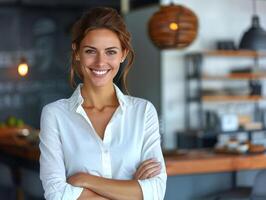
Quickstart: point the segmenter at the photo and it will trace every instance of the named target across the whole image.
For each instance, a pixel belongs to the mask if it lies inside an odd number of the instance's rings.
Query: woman
[[[130,199],[159,200],[163,199],[166,185],[166,171],[160,145],[160,138],[157,113],[153,105],[145,100],[125,95],[114,85],[113,80],[119,69],[121,63],[127,58],[128,62],[125,68],[123,78],[123,82],[133,61],[134,54],[130,42],[130,36],[123,20],[113,8],[93,8],[86,13],[73,25],[72,40],[72,55],[71,80],[73,85],[75,73],[83,82],[79,84],[72,96],[68,99],[62,99],[47,105],[43,109],[41,119],[40,148],[41,152],[40,161],[40,176],[45,192],[45,198],[49,200],[62,199],[70,200],[75,199],[112,199],[125,200]]]

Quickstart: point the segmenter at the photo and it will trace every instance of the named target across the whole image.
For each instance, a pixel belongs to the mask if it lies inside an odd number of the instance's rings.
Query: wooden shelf
[[[258,79],[262,79],[266,78],[266,72],[262,72],[258,73],[258,72],[256,73],[236,73],[225,75],[203,75],[202,79],[205,80],[245,80]]]
[[[203,52],[203,55],[208,56],[214,56],[231,57],[250,57],[254,58],[259,57],[266,57],[266,51],[263,52],[261,51],[243,50],[215,50],[213,51],[209,51]]]
[[[265,97],[258,95],[247,96],[235,95],[204,95],[203,97],[202,95],[202,100],[207,102],[208,100],[208,102],[223,101],[257,101],[261,100],[266,99]]]
[[[261,65],[260,59],[266,59],[266,51],[240,50],[210,50],[206,49],[205,51],[197,51],[186,54],[185,60],[186,58],[185,79],[187,83],[185,86],[187,104],[186,102],[185,119],[186,123],[185,125],[186,129],[192,128],[191,118],[192,114],[191,110],[191,106],[197,106],[201,109],[196,110],[193,114],[197,115],[197,118],[202,117],[207,108],[202,108],[202,104],[219,104],[221,103],[226,104],[237,103],[239,102],[256,104],[266,100],[266,97],[255,91],[255,84],[256,80],[266,80],[266,71],[261,69],[262,70],[252,69]],[[234,64],[228,64],[227,68],[232,72],[217,73],[211,74],[211,70],[207,68],[205,70],[204,65],[211,64],[204,61],[210,58],[213,63],[221,62],[217,67],[223,69],[223,61],[241,61],[245,58],[245,61],[253,62],[253,64],[248,64],[248,66],[240,66],[242,62],[238,65]],[[241,81],[245,81],[245,86],[233,87],[236,80]],[[217,85],[212,85],[218,87],[205,87],[205,83],[211,84],[215,83],[216,80]],[[253,81],[254,83],[254,92],[252,92],[253,86],[249,81]],[[198,129],[202,129],[203,125],[199,123]],[[255,93],[260,95],[249,95]],[[227,80],[228,84],[224,85]],[[217,111],[218,107],[213,110]],[[213,68],[215,68],[214,64]]]

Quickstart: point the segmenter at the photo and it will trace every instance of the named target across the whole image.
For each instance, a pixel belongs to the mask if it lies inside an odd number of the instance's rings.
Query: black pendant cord
[[[257,15],[256,4],[256,0],[253,0],[253,15]]]

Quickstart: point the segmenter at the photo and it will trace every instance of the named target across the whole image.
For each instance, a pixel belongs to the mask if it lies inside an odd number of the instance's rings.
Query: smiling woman
[[[112,87],[112,82],[119,69],[120,63],[124,60],[127,55],[127,50],[123,50],[121,46],[120,42],[116,34],[112,31],[108,29],[97,29],[95,30],[89,31],[81,42],[79,50],[76,50],[75,44],[73,44],[73,47],[76,52],[76,60],[80,62],[81,71],[84,77],[84,83],[87,81],[91,82],[84,85],[89,85],[98,87],[108,84]]]
[[[76,23],[73,28],[72,41],[72,50],[71,83],[75,87],[74,78],[75,74],[81,79],[82,83],[78,85],[70,99],[62,99],[47,105],[43,108],[41,119],[40,146],[40,176],[45,192],[45,198],[49,200],[66,199],[72,200],[77,199],[82,200],[89,199],[148,200],[163,200],[166,186],[166,170],[160,144],[160,137],[157,113],[153,105],[146,100],[123,94],[113,82],[122,62],[127,58],[128,62],[123,73],[124,85],[126,81],[126,76],[133,62],[134,54],[130,42],[130,35],[123,20],[113,8],[93,8],[83,15]]]
[[[102,8],[96,8],[85,14],[74,24],[72,31],[72,64],[71,68],[70,79],[72,87],[76,87],[75,86],[74,76],[77,75],[83,82],[83,75],[81,71],[80,60],[80,52],[82,49],[81,45],[89,39],[91,43],[93,38],[86,37],[91,31],[95,31],[103,29],[110,34],[102,36],[107,40],[107,36],[112,35],[112,39],[108,40],[110,45],[114,41],[116,50],[114,51],[108,51],[107,54],[113,54],[120,53],[124,54],[120,61],[124,62],[125,58],[127,58],[127,63],[123,72],[123,85],[127,91],[126,82],[126,78],[129,71],[133,63],[134,57],[134,52],[131,43],[131,37],[122,18],[118,14],[115,10],[110,11],[107,8],[104,12],[99,10]],[[97,48],[88,45],[87,47],[88,53],[97,53]],[[96,43],[98,45],[102,44],[106,45],[102,39],[100,44]],[[105,50],[112,50],[112,46],[110,46]],[[82,47],[85,48],[86,46]]]

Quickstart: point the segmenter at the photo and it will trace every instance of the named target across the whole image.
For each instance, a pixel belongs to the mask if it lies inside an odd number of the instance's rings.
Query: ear
[[[129,51],[126,49],[123,51],[123,57],[122,55],[121,63],[123,63],[127,56]]]
[[[80,57],[77,51],[76,44],[74,43],[72,43],[72,49],[75,55],[75,58],[78,62],[80,59]]]

